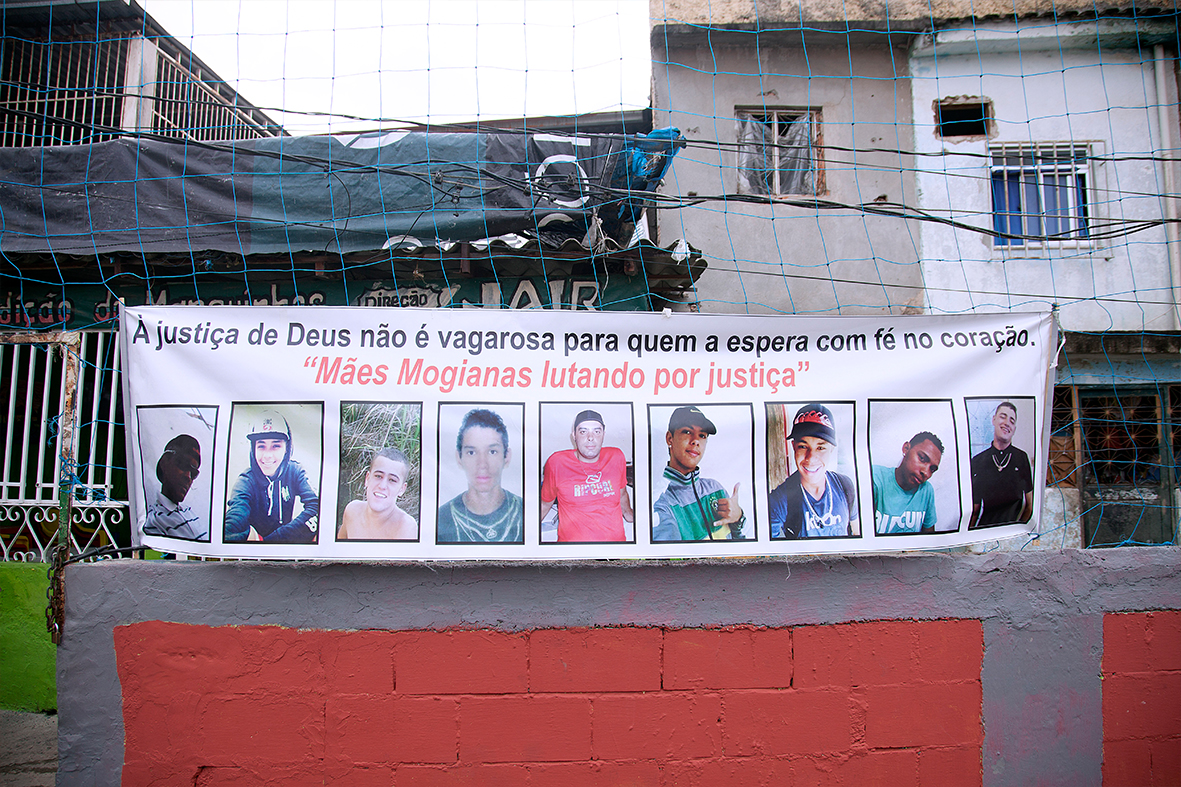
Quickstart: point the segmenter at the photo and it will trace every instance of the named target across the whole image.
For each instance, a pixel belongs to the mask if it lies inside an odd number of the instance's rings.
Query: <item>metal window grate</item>
[[[1161,415],[1156,394],[1120,393],[1109,395],[1086,392],[1082,395],[1081,418],[1085,444],[1094,480],[1102,486],[1123,485],[1132,486],[1144,483],[1159,483],[1161,467]]]
[[[70,534],[74,553],[109,544],[130,545],[127,499],[126,465],[117,343],[113,333],[95,331],[82,333],[68,364],[62,362],[55,344],[0,344],[0,435],[5,441],[0,472],[0,560],[45,561],[56,534],[59,510],[59,483],[69,483],[73,491]],[[63,444],[62,433],[72,434],[70,440]]]
[[[1079,491],[1085,547],[1099,547],[1176,542],[1178,521],[1178,451],[1181,447],[1181,384],[1150,388],[1093,388],[1070,386],[1056,386],[1051,421],[1049,484]]]
[[[1133,544],[1169,543],[1175,539],[1176,520],[1172,501],[1174,485],[1173,473],[1167,463],[1171,451],[1167,441],[1173,432],[1169,414],[1164,406],[1176,395],[1174,385],[1161,389],[1078,389],[1078,404],[1085,468],[1082,499],[1085,545],[1094,547]]]
[[[215,75],[196,63],[186,66],[182,55],[159,48],[152,40],[115,32],[108,38],[99,33],[87,40],[34,40],[0,35],[0,146],[17,147],[91,143],[111,139],[126,131],[151,130],[162,135],[197,140],[251,139],[274,135],[279,130],[256,108],[241,104],[241,98]],[[141,57],[154,57],[154,68],[140,74]],[[138,96],[141,115],[128,111]]]
[[[1089,243],[1088,163],[1089,151],[1086,145],[1049,143],[1030,145],[999,145],[990,147],[993,224],[997,232],[1019,237],[996,237],[993,242],[998,246],[1079,246]]]
[[[1075,390],[1069,386],[1055,386],[1052,409],[1047,484],[1073,488],[1078,488],[1080,482],[1079,473],[1081,447],[1079,435],[1079,422],[1075,415]]]

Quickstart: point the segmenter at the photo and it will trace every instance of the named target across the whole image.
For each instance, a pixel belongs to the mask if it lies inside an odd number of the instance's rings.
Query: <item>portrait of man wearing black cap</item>
[[[634,512],[627,491],[627,471],[625,455],[621,449],[604,445],[606,434],[604,419],[597,410],[580,411],[574,418],[570,435],[573,448],[554,452],[545,462],[541,491],[542,519],[557,504],[557,542],[619,542],[627,540],[624,522],[634,522]]]
[[[717,433],[716,425],[697,407],[683,406],[675,409],[671,415],[665,437],[670,458],[662,476],[668,481],[668,486],[654,503],[655,520],[652,541],[689,541],[742,539],[746,519],[737,499],[739,484],[735,483],[731,491],[715,479],[703,477],[699,465],[704,457],[709,437]]]
[[[771,537],[789,539],[821,537],[846,537],[859,534],[857,496],[853,479],[827,468],[837,466],[837,434],[832,412],[824,404],[812,403],[799,408],[795,415],[789,437],[796,469],[786,480],[772,491],[769,498]]]

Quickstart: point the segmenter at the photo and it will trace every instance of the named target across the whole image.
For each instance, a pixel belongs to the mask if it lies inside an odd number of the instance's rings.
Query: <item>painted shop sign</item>
[[[1040,515],[1045,472],[1048,385],[1056,334],[1050,314],[824,318],[462,310],[388,306],[387,297],[442,303],[443,291],[423,287],[393,295],[370,289],[371,307],[127,307],[120,326],[137,540],[159,550],[214,556],[338,559],[464,559],[645,558],[852,552],[946,547],[1025,533]]]
[[[27,286],[0,290],[0,329],[51,330],[76,330],[111,327],[118,317],[121,299],[124,305],[343,306],[351,305],[378,308],[441,308],[450,306],[540,309],[630,311],[650,309],[642,277],[616,277],[608,282],[576,278],[538,278],[505,278],[495,281],[465,279],[449,283],[424,283],[402,287],[391,281],[327,285],[316,282],[296,288],[292,283],[269,283],[246,290],[239,284],[212,283],[204,281],[195,289],[190,281],[154,286],[150,292],[138,287],[71,284],[67,287]]]

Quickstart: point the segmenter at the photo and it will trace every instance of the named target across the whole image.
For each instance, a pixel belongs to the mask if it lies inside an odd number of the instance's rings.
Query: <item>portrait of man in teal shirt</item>
[[[873,465],[872,474],[875,520],[875,532],[880,535],[910,533],[933,533],[937,522],[934,490],[929,479],[939,468],[944,448],[942,441],[933,433],[923,430],[902,445],[902,460],[897,467]]]

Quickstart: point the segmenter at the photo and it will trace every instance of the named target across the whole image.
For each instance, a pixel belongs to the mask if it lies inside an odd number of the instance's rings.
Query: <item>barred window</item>
[[[764,195],[816,195],[823,190],[821,160],[819,150],[820,111],[813,109],[772,109],[736,109],[738,129],[738,189],[740,193]]]
[[[1059,487],[1079,489],[1085,547],[1175,543],[1178,536],[1174,499],[1178,485],[1178,452],[1181,448],[1181,384],[1151,388],[1129,387],[1103,388],[1060,386],[1055,391],[1052,419],[1048,482]]]
[[[994,239],[995,246],[1014,247],[1045,245],[1078,245],[1089,242],[1088,164],[1089,152],[1087,145],[1067,144],[1039,144],[1035,145],[1000,145],[991,147],[991,175],[993,226],[997,232],[1023,237],[998,237]]]

